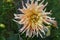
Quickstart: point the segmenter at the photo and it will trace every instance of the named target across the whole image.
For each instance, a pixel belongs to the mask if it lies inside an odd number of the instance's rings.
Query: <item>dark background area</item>
[[[16,22],[15,22],[11,19],[14,19],[14,15],[12,14],[17,13],[22,13],[17,10],[18,8],[22,8],[21,4],[21,0],[0,0],[0,40],[60,40],[60,0],[45,0],[44,4],[45,3],[48,2],[48,5],[46,6],[47,10],[48,11],[52,10],[52,17],[53,17],[57,18],[55,20],[57,21],[58,25],[58,29],[54,28],[51,29],[51,35],[48,37],[41,39],[43,38],[38,37],[30,38],[26,38],[25,35],[26,34],[20,35],[19,31],[18,33],[19,28]],[[23,1],[26,3],[26,0]],[[20,26],[22,26],[21,24]]]

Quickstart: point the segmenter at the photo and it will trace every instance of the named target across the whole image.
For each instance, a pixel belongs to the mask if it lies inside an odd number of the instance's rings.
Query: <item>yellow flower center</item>
[[[40,20],[41,14],[41,13],[34,9],[26,9],[25,14],[27,16],[31,23],[33,22],[34,23],[38,22],[39,18]]]

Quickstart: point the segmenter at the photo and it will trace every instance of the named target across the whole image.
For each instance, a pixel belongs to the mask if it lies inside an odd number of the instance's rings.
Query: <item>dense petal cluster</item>
[[[29,0],[28,0],[27,1],[26,6],[24,6],[24,2],[22,2],[22,4],[23,8],[21,10],[19,7],[18,11],[19,10],[24,14],[13,14],[15,15],[15,19],[21,19],[21,20],[17,22],[20,24],[24,24],[24,25],[19,31],[23,33],[25,32],[26,34],[26,36],[30,37],[34,37],[36,34],[37,38],[39,34],[43,39],[43,35],[46,35],[49,31],[49,30],[48,26],[52,25],[57,26],[56,21],[54,19],[56,18],[52,18],[47,15],[50,15],[51,14],[51,10],[50,12],[44,12],[46,11],[45,7],[47,6],[48,2],[44,5],[44,3],[43,5],[44,0],[40,3],[38,5],[38,0],[36,0],[34,3],[34,0],[30,0],[32,2],[30,3],[29,4]],[[45,24],[46,24],[46,25],[45,26]]]

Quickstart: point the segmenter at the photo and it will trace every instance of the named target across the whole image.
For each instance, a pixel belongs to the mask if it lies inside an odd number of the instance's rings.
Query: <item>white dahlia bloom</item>
[[[56,21],[54,19],[56,18],[52,18],[47,15],[50,15],[51,14],[51,10],[50,12],[44,12],[46,11],[45,7],[47,6],[48,2],[44,5],[44,3],[43,5],[44,0],[40,3],[38,5],[38,1],[40,0],[38,0],[34,2],[34,0],[30,0],[32,2],[30,3],[29,4],[29,0],[28,0],[27,1],[26,6],[25,8],[23,1],[22,4],[23,8],[21,9],[22,8],[17,9],[19,10],[24,14],[13,14],[15,15],[15,19],[22,19],[19,21],[15,21],[18,22],[20,24],[24,24],[24,25],[19,31],[22,33],[24,33],[25,31],[26,35],[26,36],[31,37],[37,36],[37,38],[39,34],[43,39],[44,36],[42,35],[49,35],[50,34],[50,30],[49,27],[50,25],[54,25],[54,27],[57,26]],[[48,26],[45,25],[46,23],[47,25]],[[48,32],[49,34],[47,34]],[[43,11],[43,9],[44,9],[44,10]],[[45,23],[45,24],[44,25],[44,23]]]

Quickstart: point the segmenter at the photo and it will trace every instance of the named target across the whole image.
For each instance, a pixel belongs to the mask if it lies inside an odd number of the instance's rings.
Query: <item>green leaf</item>
[[[1,36],[0,35],[0,40],[6,40],[5,37]]]

